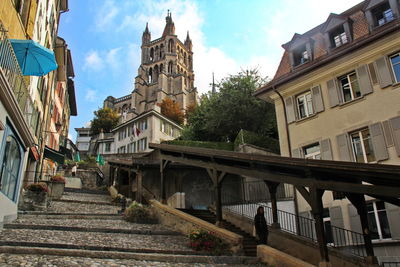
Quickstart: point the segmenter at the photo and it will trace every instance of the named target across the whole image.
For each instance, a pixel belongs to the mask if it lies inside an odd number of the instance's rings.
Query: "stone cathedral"
[[[142,36],[141,57],[141,64],[138,69],[138,74],[135,78],[134,89],[130,95],[117,98],[110,96],[104,101],[104,107],[110,107],[117,111],[121,114],[122,122],[133,118],[143,113],[151,110],[160,111],[158,104],[165,98],[170,98],[178,103],[184,112],[189,105],[195,104],[197,100],[197,91],[194,85],[193,56],[192,47],[192,43],[188,32],[184,43],[180,41],[175,33],[175,26],[169,11],[166,18],[166,24],[161,37],[152,41],[148,23]]]

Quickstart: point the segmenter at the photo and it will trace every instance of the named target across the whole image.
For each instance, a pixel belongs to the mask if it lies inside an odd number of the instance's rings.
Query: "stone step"
[[[18,216],[31,217],[31,218],[40,217],[48,219],[82,219],[103,220],[123,220],[123,216],[120,214],[88,214],[68,213],[70,214],[64,213],[56,213],[34,212],[35,213],[27,212],[22,212],[18,211]]]
[[[128,229],[106,228],[84,227],[65,226],[53,225],[27,224],[11,223],[9,224],[5,224],[3,228],[6,229],[29,229],[34,231],[37,230],[43,230],[66,231],[82,232],[103,233],[116,233],[127,234],[148,235],[182,235],[179,233],[174,231],[166,230],[142,230]]]
[[[225,266],[230,266],[234,265],[237,266],[241,265],[258,266],[265,266],[258,263],[257,259],[253,257],[237,256],[217,256],[195,255],[177,255],[158,253],[139,253],[127,252],[105,251],[97,251],[78,249],[68,249],[50,248],[30,247],[0,246],[0,253],[25,254],[41,255],[43,257],[42,255],[53,255],[59,257],[63,256],[78,257],[86,257],[83,259],[123,259],[160,262],[182,264],[182,263],[195,264],[205,264],[214,266],[218,265]],[[88,267],[93,265],[84,265]],[[148,265],[139,265],[143,267]],[[153,266],[152,264],[147,266]],[[167,266],[173,266],[172,264]]]
[[[57,200],[52,200],[52,202],[64,202],[71,203],[88,204],[102,205],[107,206],[114,206],[119,207],[122,205],[115,203],[103,201],[90,201],[82,200],[64,199],[59,199]]]
[[[65,188],[64,191],[65,192],[83,193],[89,194],[100,195],[109,195],[109,192],[107,191],[94,190],[88,189],[69,188]]]

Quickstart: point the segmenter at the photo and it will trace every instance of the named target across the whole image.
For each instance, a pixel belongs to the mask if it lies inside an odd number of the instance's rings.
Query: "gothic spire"
[[[174,23],[172,19],[172,15],[170,11],[168,9],[166,20],[166,24],[164,29],[163,34],[162,36],[164,37],[168,35],[175,35],[175,28]]]
[[[188,49],[190,52],[192,49],[192,40],[191,40],[189,35],[189,31],[187,31],[187,36],[185,40],[184,44]]]
[[[143,31],[142,40],[142,44],[145,44],[150,42],[151,40],[151,34],[148,27],[148,23],[146,23],[146,27],[144,33]]]

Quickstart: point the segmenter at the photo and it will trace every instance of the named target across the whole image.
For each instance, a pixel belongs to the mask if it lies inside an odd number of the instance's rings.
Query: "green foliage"
[[[208,148],[212,149],[225,150],[233,151],[234,149],[234,143],[215,142],[205,141],[199,141],[181,140],[170,140],[172,141],[168,141],[162,142],[173,145],[178,145],[194,147]]]
[[[277,139],[269,137],[270,136],[263,136],[249,131],[241,130],[237,136],[235,140],[234,145],[235,148],[239,146],[241,144],[250,144],[267,149],[271,152],[278,154],[280,153],[280,149],[279,142]]]
[[[185,115],[181,110],[179,104],[169,98],[164,98],[160,104],[159,105],[161,109],[161,113],[168,118],[172,120],[181,125],[183,124]]]
[[[119,118],[119,117],[118,113],[110,108],[106,107],[100,109],[96,111],[93,112],[95,116],[91,122],[91,132],[93,135],[101,133],[101,129],[105,132],[110,132],[113,128],[117,126]]]
[[[143,205],[135,201],[133,201],[131,205],[125,210],[124,217],[126,221],[136,223],[154,223],[157,221],[156,220],[152,215],[150,210],[149,207]]]
[[[260,77],[257,70],[247,70],[223,79],[217,86],[219,90],[217,93],[209,93],[202,96],[200,103],[195,109],[188,114],[188,123],[182,132],[182,139],[187,140],[204,141],[233,142],[241,129],[255,132],[263,136],[268,136],[272,138],[278,138],[275,114],[273,105],[253,96],[256,89],[265,83],[265,79]]]
[[[214,255],[224,255],[229,254],[229,247],[227,243],[226,243],[222,240],[214,235],[214,233],[202,230],[193,230],[189,235],[190,242],[189,246],[193,249],[197,251],[205,251],[210,253]]]
[[[92,156],[88,156],[85,160],[80,160],[82,161],[77,162],[78,167],[81,169],[86,169],[90,168],[97,167],[96,157]]]

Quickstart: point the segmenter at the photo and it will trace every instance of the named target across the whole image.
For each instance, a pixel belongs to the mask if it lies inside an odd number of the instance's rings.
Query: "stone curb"
[[[73,249],[43,248],[32,248],[8,246],[0,246],[0,253],[25,254],[50,255],[80,257],[98,258],[117,259],[129,259],[151,261],[153,261],[183,263],[197,263],[220,264],[254,264],[258,262],[256,258],[239,256],[212,256],[190,255],[173,255],[158,253],[134,253],[107,251],[96,251]]]
[[[102,191],[96,190],[84,189],[70,188],[66,188],[65,187],[64,192],[79,193],[86,194],[103,195],[109,195],[108,191]]]
[[[50,225],[30,224],[25,224],[12,223],[4,225],[4,229],[20,229],[43,230],[67,231],[83,232],[87,232],[110,233],[134,234],[143,235],[158,235],[181,236],[182,234],[178,232],[165,230],[136,230],[116,228],[94,228],[67,226]]]
[[[82,219],[103,220],[123,220],[123,216],[105,215],[69,215],[59,214],[55,215],[41,214],[23,214],[19,213],[19,217],[21,215],[25,218],[32,218],[39,217],[47,219],[61,219],[59,220],[66,219]]]
[[[48,215],[67,216],[91,216],[95,217],[106,216],[113,216],[113,217],[117,216],[122,218],[122,214],[112,213],[81,213],[65,212],[67,213],[56,212],[36,211],[18,211],[18,214],[25,215]]]

